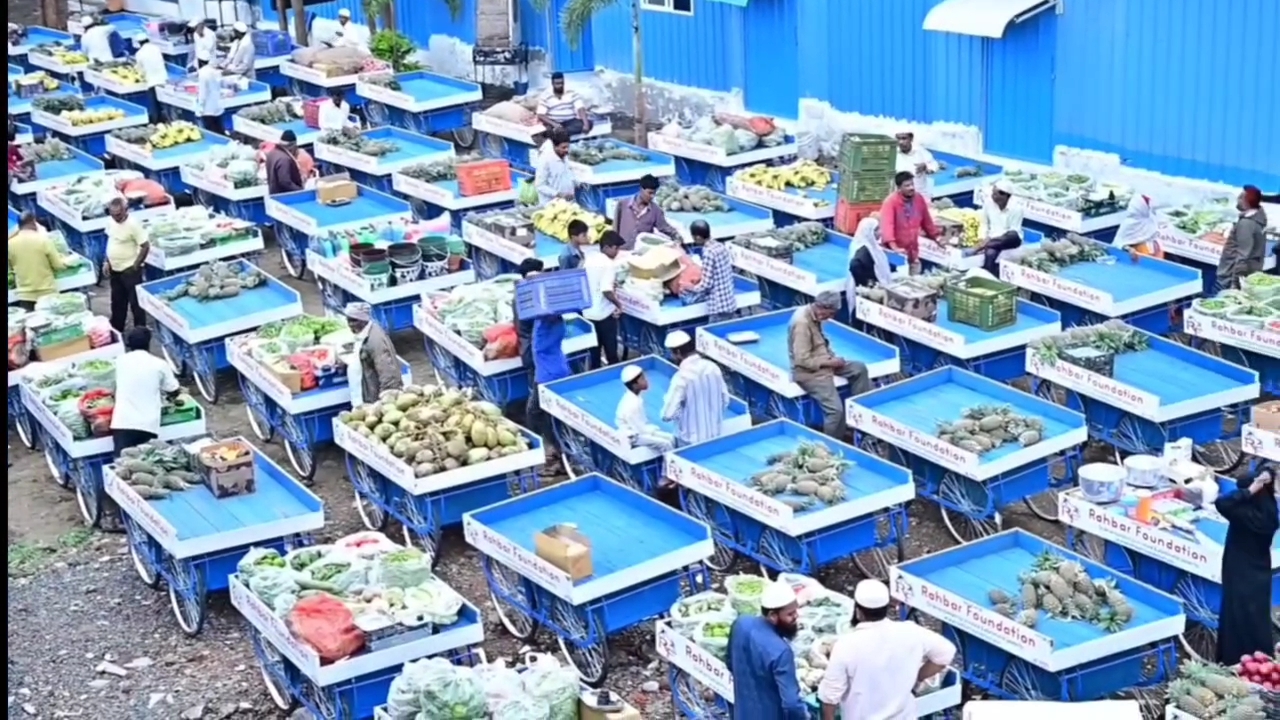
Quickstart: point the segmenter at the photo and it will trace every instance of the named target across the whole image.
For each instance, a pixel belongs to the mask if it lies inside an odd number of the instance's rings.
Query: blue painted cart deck
[[[742,318],[698,328],[696,336],[699,351],[733,371],[763,385],[771,391],[789,398],[798,398],[807,394],[791,380],[791,365],[789,357],[788,329],[792,316],[804,308],[794,308]],[[838,357],[866,364],[871,378],[888,376],[901,371],[898,348],[829,319],[822,324],[833,353]],[[740,332],[755,332],[761,339],[752,343],[734,344],[728,340],[728,336]],[[848,384],[843,378],[836,378],[838,387]]]
[[[673,157],[637,146],[610,139],[583,141],[589,143],[605,143],[612,147],[633,152],[645,156],[646,160],[632,160],[610,159],[596,165],[588,165],[569,159],[570,170],[577,182],[591,186],[617,185],[638,182],[641,177],[649,175],[659,178],[675,175],[675,162]],[[536,147],[529,151],[531,164],[536,166],[537,153],[542,151]]]
[[[465,514],[463,524],[467,542],[488,557],[502,563],[554,595],[576,606],[596,600],[705,560],[713,551],[710,528],[659,502],[597,474],[590,474]],[[591,541],[592,576],[575,581],[566,573],[535,555],[535,536],[551,527],[568,523],[576,524],[577,530]]]
[[[108,95],[95,95],[84,98],[85,111],[119,111],[124,115],[117,119],[92,124],[78,125],[63,117],[35,110],[32,113],[32,122],[69,137],[80,137],[92,135],[100,135],[121,128],[147,124],[149,120],[148,110],[142,106]]]
[[[140,305],[156,320],[188,344],[196,344],[248,331],[268,322],[287,319],[303,314],[300,293],[264,272],[265,283],[255,288],[244,290],[235,297],[204,301],[185,296],[169,302],[160,299],[160,295],[194,277],[197,271],[167,277],[140,285],[137,292]],[[228,263],[233,269],[242,268],[263,271],[244,261]]]
[[[650,387],[641,396],[646,416],[650,422],[664,432],[675,434],[676,424],[662,420],[661,413],[664,401],[677,367],[664,359],[650,355],[629,362],[574,376],[540,386],[542,410],[634,465],[656,458],[657,454],[650,448],[632,446],[628,437],[616,427],[616,411],[624,393],[630,392],[621,381],[622,367],[635,366],[644,371]],[[751,427],[747,405],[740,399],[732,398],[722,417],[722,434]]]
[[[792,187],[780,189],[772,189],[743,181],[732,175],[726,183],[726,191],[729,196],[752,202],[773,210],[807,220],[828,220],[834,218],[838,197],[839,175],[833,172],[827,185],[817,188],[800,189]],[[846,269],[849,263],[845,261],[844,266]]]
[[[972,195],[973,191],[1004,174],[1004,167],[980,160],[952,154],[934,151],[932,156],[941,165],[945,165],[945,169],[931,175],[933,197],[951,197],[963,195]],[[980,174],[963,177],[957,176],[957,172],[963,168],[977,169]]]
[[[1149,346],[1146,350],[1122,353],[1115,357],[1113,373],[1109,378],[1067,362],[1048,363],[1033,350],[1027,352],[1027,372],[1077,393],[1151,421],[1161,423],[1249,401],[1259,397],[1261,389],[1258,373],[1169,340],[1149,334]]]
[[[12,92],[8,98],[8,114],[14,117],[25,116],[31,114],[34,97],[20,97]],[[59,83],[57,89],[39,93],[36,97],[51,95],[62,95],[81,96],[80,87],[67,83]]]
[[[1141,257],[1135,263],[1123,249],[1100,244],[1114,261],[1110,264],[1095,262],[1078,262],[1064,268],[1056,274],[1043,272],[1006,260],[1000,261],[1000,275],[1002,279],[1024,289],[1105,317],[1118,318],[1201,294],[1203,286],[1200,270],[1177,263],[1150,257]]]
[[[303,119],[291,120],[270,125],[258,122],[236,114],[231,117],[231,127],[232,131],[262,142],[278,143],[284,131],[292,131],[295,135],[298,146],[310,146],[317,140],[322,133],[319,129],[308,126]]]
[[[218,499],[203,483],[186,490],[173,492],[166,498],[146,500],[121,481],[110,466],[104,469],[104,485],[106,492],[174,558],[188,558],[321,529],[324,525],[323,502],[267,457],[255,450],[254,457],[254,493]]]
[[[665,294],[661,302],[655,302],[651,297],[629,292],[620,287],[615,292],[624,314],[655,326],[663,327],[692,322],[708,317],[710,313],[707,301],[689,304],[680,298]],[[758,282],[739,275],[734,275],[735,308],[740,311],[759,305],[761,300]]]
[[[849,423],[852,427],[926,460],[975,480],[986,480],[1062,452],[1085,442],[1088,435],[1085,416],[1016,389],[962,369],[947,366],[849,399],[846,404]],[[1044,425],[1040,441],[1027,447],[1010,443],[982,454],[972,453],[942,440],[935,435],[938,423],[958,421],[965,410],[982,405],[1008,406],[1021,415],[1040,420]]]
[[[436,162],[446,160],[454,156],[454,149],[451,143],[396,127],[380,127],[360,132],[361,136],[369,140],[394,144],[398,148],[394,151],[380,156],[367,155],[323,142],[323,137],[316,142],[314,147],[316,160],[333,163],[357,171],[377,176],[386,176],[415,164]]]
[[[104,166],[102,161],[82,151],[68,147],[72,157],[66,160],[48,161],[35,164],[35,178],[25,182],[14,182],[10,187],[10,192],[19,195],[29,195],[52,186],[66,182],[80,175],[102,171]]]
[[[34,46],[49,44],[75,44],[75,39],[71,33],[42,26],[26,26],[26,36],[21,44],[17,45],[9,44],[8,55],[14,57],[28,54]]]
[[[1056,311],[1025,300],[1018,300],[1016,322],[1012,325],[994,330],[984,330],[975,326],[950,320],[948,316],[948,302],[944,299],[939,300],[938,315],[935,322],[929,322],[864,298],[857,298],[855,313],[858,320],[956,358],[968,360],[1024,347],[1031,341],[1062,333],[1061,315]]]
[[[359,196],[345,205],[333,206],[320,203],[315,190],[307,190],[268,197],[265,202],[267,215],[306,235],[318,235],[321,229],[332,232],[354,228],[362,225],[401,219],[408,220],[413,216],[410,204],[406,201],[364,186],[357,186]]]
[[[200,129],[201,136],[198,140],[160,149],[149,149],[144,146],[126,142],[109,135],[106,140],[107,152],[129,162],[133,163],[143,169],[154,172],[178,168],[210,152],[213,148],[225,145],[231,142],[228,138]]]
[[[11,64],[8,64],[8,81],[11,82],[16,79],[23,76],[25,72],[23,68],[19,66]]]
[[[1050,672],[1057,672],[1178,635],[1184,630],[1186,620],[1182,603],[1175,598],[1024,531],[1012,530],[890,567],[890,587],[895,599]],[[1016,596],[1020,586],[1018,575],[1030,569],[1037,556],[1046,551],[1081,563],[1093,579],[1112,579],[1134,609],[1133,619],[1124,629],[1110,634],[1090,623],[1055,619],[1041,611],[1034,630],[996,613],[988,599],[988,592],[996,587]]]
[[[750,233],[766,232],[774,228],[772,210],[721,194],[716,193],[716,197],[727,206],[727,210],[715,212],[691,212],[668,210],[665,215],[675,229],[679,231],[686,241],[691,241],[689,228],[694,222],[703,221],[709,225],[712,239],[722,240]],[[615,216],[618,198],[610,198],[605,202],[605,216],[611,218]]]
[[[358,81],[355,86],[356,95],[370,101],[379,102],[391,107],[411,113],[424,113],[482,101],[482,90],[478,84],[420,70],[395,74],[400,89],[396,90],[378,84]]]
[[[678,449],[667,456],[667,473],[672,480],[695,492],[705,495],[735,510],[792,536],[800,536],[907,502],[916,496],[910,471],[788,420],[775,420],[770,422],[693,446]],[[828,504],[791,492],[765,494],[750,486],[752,476],[769,470],[769,457],[797,450],[802,443],[818,443],[828,448],[837,457],[852,464],[841,474],[840,481],[847,495],[845,500]],[[808,507],[802,509],[796,505],[807,503]]]

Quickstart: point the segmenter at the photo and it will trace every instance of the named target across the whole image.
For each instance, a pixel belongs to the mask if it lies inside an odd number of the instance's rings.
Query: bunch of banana
[[[83,65],[87,65],[89,61],[86,55],[81,52],[59,48],[51,51],[51,56],[61,64],[70,66]]]
[[[135,66],[120,66],[109,68],[103,71],[104,76],[109,77],[123,84],[138,85],[145,83],[145,78],[141,71]]]
[[[197,142],[202,139],[202,133],[194,124],[183,121],[167,124],[159,124],[154,126],[149,142],[153,149],[165,149],[188,143]]]
[[[774,167],[761,164],[748,167],[735,174],[734,178],[742,182],[773,190],[795,189],[799,190],[814,189],[820,190],[832,185],[832,175],[827,169],[810,160],[801,160],[787,165]]]
[[[958,223],[961,227],[961,233],[955,238],[961,247],[966,248],[975,247],[981,243],[980,232],[981,216],[978,211],[970,209],[953,207],[937,212],[940,219]]]
[[[81,126],[90,125],[122,119],[126,116],[122,110],[115,108],[99,110],[68,110],[61,113],[61,117],[68,120],[73,126]]]
[[[606,218],[586,210],[574,203],[559,199],[554,199],[532,213],[531,219],[536,230],[545,235],[566,242],[568,238],[568,224],[574,220],[581,220],[588,225],[588,236],[591,242],[597,242],[606,230],[610,229],[610,223]]]

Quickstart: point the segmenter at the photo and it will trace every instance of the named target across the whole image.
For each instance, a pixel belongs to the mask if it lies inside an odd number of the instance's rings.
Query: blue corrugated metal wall
[[[744,36],[741,9],[723,3],[695,0],[693,16],[642,10],[643,61],[646,77],[661,81],[719,91],[728,91],[741,85]],[[593,25],[596,65],[628,74],[634,68],[630,1],[616,2],[596,17]]]
[[[1199,0],[1070,0],[1058,22],[1055,143],[1117,153],[1132,165],[1172,175],[1280,187],[1280,55],[1274,50],[1280,33],[1280,2],[1250,4],[1246,15],[1231,12],[1236,3],[1218,4]]]
[[[1034,162],[1052,162],[1053,149],[1055,37],[1057,25],[1055,16],[1049,12],[1044,12],[1022,23],[1008,27],[1002,40],[986,41],[986,116],[983,124],[985,148],[991,154]]]
[[[551,0],[546,10],[536,10],[529,0],[519,0],[518,10],[522,42],[529,46],[547,51],[549,68],[554,71],[569,72],[594,70],[597,66],[594,50],[595,44],[593,27],[587,27],[578,42],[571,44],[558,26],[559,13],[566,0]]]
[[[744,59],[743,87],[745,107],[751,111],[786,118],[797,118],[800,77],[798,20],[800,0],[765,0],[749,3],[743,12],[745,41],[743,45]]]
[[[421,47],[426,47],[432,35],[452,36],[469,43],[475,41],[475,0],[464,0],[464,6],[456,21],[450,14],[443,0],[396,0],[397,27]],[[325,4],[309,6],[307,11],[319,18],[336,19],[340,9],[349,9],[355,22],[364,23],[363,3],[358,0],[336,0]],[[274,25],[278,18],[273,0],[262,4],[263,21]],[[292,13],[285,13],[289,16],[290,30],[292,27]]]

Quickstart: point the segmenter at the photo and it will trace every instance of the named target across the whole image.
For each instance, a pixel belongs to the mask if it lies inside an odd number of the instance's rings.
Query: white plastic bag
[[[778,582],[789,585],[796,594],[798,605],[802,608],[808,604],[812,598],[819,594],[826,593],[826,589],[818,580],[805,575],[794,573],[780,573],[777,578]]]
[[[799,625],[818,634],[837,634],[849,631],[852,627],[852,619],[855,605],[852,599],[841,594],[829,591],[824,591],[812,597],[808,605],[799,609]]]
[[[480,665],[475,668],[475,674],[483,687],[490,712],[496,717],[504,717],[496,712],[506,701],[522,695],[522,680],[519,673],[508,667],[505,661],[498,660],[491,663]]]
[[[740,574],[726,578],[724,584],[733,609],[740,615],[761,615],[761,599],[767,580],[761,576],[748,574]]]
[[[705,621],[719,621],[731,623],[737,618],[737,613],[730,604],[728,596],[718,592],[706,591],[686,598],[682,598],[672,605],[669,612],[673,629],[689,638],[698,626]]]
[[[577,672],[569,667],[562,666],[557,659],[549,655],[536,653],[526,656],[527,671],[523,675],[522,679],[525,690],[529,695],[547,703],[550,709],[549,720],[577,720],[580,688]]]

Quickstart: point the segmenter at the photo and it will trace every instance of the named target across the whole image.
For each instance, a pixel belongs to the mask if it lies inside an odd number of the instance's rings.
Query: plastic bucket
[[[1080,467],[1078,471],[1079,484],[1084,498],[1090,502],[1097,503],[1110,503],[1118,501],[1121,497],[1128,473],[1124,467],[1108,463],[1089,463]]]
[[[381,263],[372,267],[364,266],[362,276],[368,281],[372,290],[380,290],[389,287],[391,274],[389,264],[385,263]]]
[[[348,248],[348,254],[351,264],[356,267],[362,267],[362,255],[366,252],[377,248],[373,243],[357,243],[352,243]]]
[[[423,253],[420,247],[414,243],[397,243],[390,245],[387,249],[387,255],[393,268],[415,268],[421,265]]]
[[[374,247],[362,251],[357,255],[353,254],[353,257],[359,257],[359,267],[367,267],[371,265],[390,263],[387,249]]]
[[[420,249],[422,258],[424,262],[434,262],[446,259],[450,253],[450,237],[446,235],[426,235],[418,240],[417,244]]]
[[[397,285],[409,284],[418,281],[420,277],[422,269],[421,262],[410,266],[393,266],[392,271]]]
[[[1154,488],[1161,484],[1164,478],[1163,470],[1164,462],[1159,458],[1151,455],[1137,454],[1128,457],[1123,462],[1127,475],[1127,483],[1132,486],[1143,488]]]

